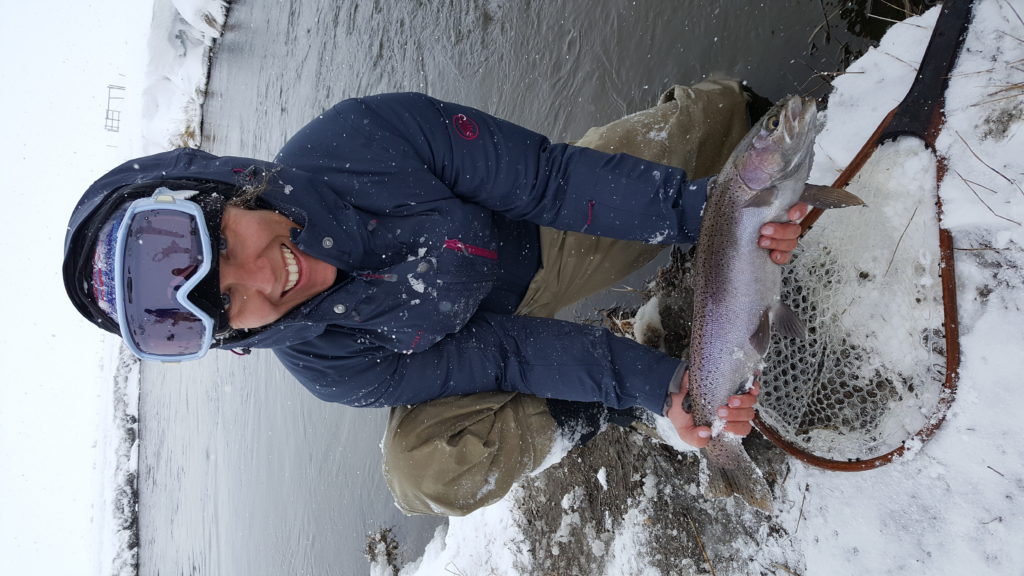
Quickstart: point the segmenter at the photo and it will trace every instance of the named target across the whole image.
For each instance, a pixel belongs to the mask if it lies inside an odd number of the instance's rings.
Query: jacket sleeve
[[[305,127],[282,150],[277,161],[321,174],[333,171],[366,175],[366,185],[352,191],[351,203],[369,212],[397,214],[411,209],[416,210],[451,195],[515,219],[563,230],[662,244],[695,242],[707,191],[707,179],[688,181],[685,171],[623,154],[607,154],[592,149],[552,143],[542,135],[470,107],[444,102],[416,93],[381,95],[343,101]],[[435,187],[424,185],[423,173],[428,171],[439,184]],[[402,190],[397,194],[380,193],[386,187]]]
[[[275,350],[282,362],[301,383],[320,399],[355,406],[388,406],[414,404],[441,397],[491,391],[516,391],[542,397],[600,403],[616,408],[639,406],[661,413],[671,380],[680,361],[628,339],[615,336],[606,330],[559,320],[478,312],[462,330],[448,336],[424,352],[404,355],[369,343],[341,327],[330,327],[315,339]]]

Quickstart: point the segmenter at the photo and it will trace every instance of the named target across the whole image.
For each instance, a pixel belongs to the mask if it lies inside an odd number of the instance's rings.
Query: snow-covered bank
[[[863,574],[1020,574],[1024,559],[1019,537],[1024,531],[1024,449],[1017,440],[1024,435],[1024,425],[1015,416],[1008,392],[1020,377],[1024,344],[1024,194],[1019,187],[1024,177],[1024,24],[1020,0],[978,0],[970,31],[946,98],[947,123],[937,148],[948,159],[949,171],[938,191],[945,209],[944,224],[955,237],[962,356],[958,398],[938,435],[912,456],[871,472],[851,473],[826,472],[794,462],[776,498],[777,523],[788,533],[788,542],[764,541],[763,559],[791,558],[793,550],[802,556],[784,566],[763,564],[738,573]],[[850,67],[850,73],[836,80],[827,115],[827,125],[818,142],[814,182],[830,183],[890,109],[900,101],[909,86],[938,12],[934,10],[893,27],[879,46]],[[452,518],[447,534],[439,534],[418,564],[401,570],[403,575],[448,573],[518,574],[532,566],[538,549],[558,546],[558,540],[525,542],[522,515],[514,493],[498,505],[464,518]],[[643,522],[625,522],[616,527],[616,542],[634,542],[633,546],[616,547],[613,559],[590,573],[617,573],[616,568],[631,567],[626,573],[652,573],[646,555],[657,552],[639,544],[648,540]],[[907,177],[909,189],[935,178],[929,162],[919,162]],[[562,502],[567,531],[590,529],[573,523],[571,503]],[[631,505],[641,511],[644,501]]]
[[[201,142],[202,106],[204,102],[212,50],[223,29],[228,9],[227,0],[155,0],[153,12],[152,33],[149,40],[149,58],[142,96],[143,137],[141,154],[150,154],[181,146],[198,147]]]
[[[140,362],[114,336],[106,339],[103,372],[111,384],[109,397],[105,398],[101,410],[100,422],[107,424],[101,427],[98,445],[104,448],[99,458],[99,469],[104,480],[99,500],[99,509],[106,512],[97,518],[100,540],[101,573],[122,576],[136,574],[138,569],[138,509],[137,486],[138,464],[138,406]]]

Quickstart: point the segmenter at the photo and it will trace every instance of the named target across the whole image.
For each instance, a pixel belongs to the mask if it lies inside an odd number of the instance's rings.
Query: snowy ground
[[[946,126],[936,146],[948,160],[949,172],[939,188],[945,216],[942,224],[954,234],[962,357],[957,399],[939,433],[921,449],[902,460],[873,471],[853,473],[826,472],[791,460],[786,477],[775,486],[774,537],[764,537],[757,562],[734,573],[795,574],[1024,574],[1024,445],[1024,426],[1009,409],[1008,391],[1020,380],[1024,342],[1024,82],[1024,3],[1020,0],[978,0],[970,31],[946,96]],[[938,12],[937,8],[893,27],[879,46],[852,65],[846,75],[836,79],[827,114],[827,127],[819,138],[813,182],[830,183],[909,86]],[[525,524],[519,493],[465,518],[453,518],[446,533],[439,533],[417,564],[404,568],[400,574],[517,574],[530,571],[539,550],[557,546],[560,536],[591,529],[578,521],[571,491],[561,502],[563,522],[552,539],[538,542]],[[655,497],[654,480],[646,496],[630,502],[630,512],[614,527],[611,542],[594,541],[604,566],[589,573],[622,574],[655,574],[648,544],[654,536],[643,519]],[[907,165],[917,167],[904,189],[935,179],[929,163],[909,151]],[[608,470],[601,467],[595,482],[606,486]],[[707,565],[693,568],[693,573],[707,573]],[[385,567],[374,566],[374,573],[389,573]]]

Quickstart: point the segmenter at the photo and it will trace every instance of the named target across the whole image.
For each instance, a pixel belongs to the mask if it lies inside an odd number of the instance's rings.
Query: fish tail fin
[[[705,458],[701,460],[706,464],[706,473],[702,475],[704,495],[709,498],[723,498],[737,495],[750,505],[763,511],[770,512],[772,508],[772,496],[771,491],[761,472],[745,451],[739,438],[730,438],[720,437],[713,439],[705,450]]]

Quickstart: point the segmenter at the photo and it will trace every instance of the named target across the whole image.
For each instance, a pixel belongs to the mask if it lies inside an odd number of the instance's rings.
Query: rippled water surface
[[[742,78],[769,98],[823,90],[822,78],[840,69],[844,56],[864,49],[868,43],[850,32],[878,23],[859,12],[837,14],[838,3],[818,0],[743,2],[681,0],[451,1],[236,0],[215,56],[204,118],[204,148],[214,153],[271,158],[284,141],[314,115],[342,98],[379,92],[413,90],[469,104],[543,132],[555,140],[572,140],[591,127],[651,105],[664,88],[715,73]],[[362,555],[367,531],[393,525],[407,560],[417,557],[439,521],[402,516],[393,505],[381,477],[379,447],[385,413],[320,403],[302,388],[265,352],[243,358],[217,351],[198,363],[145,366],[141,407],[140,526],[142,573],[163,575],[366,574],[368,565]]]

